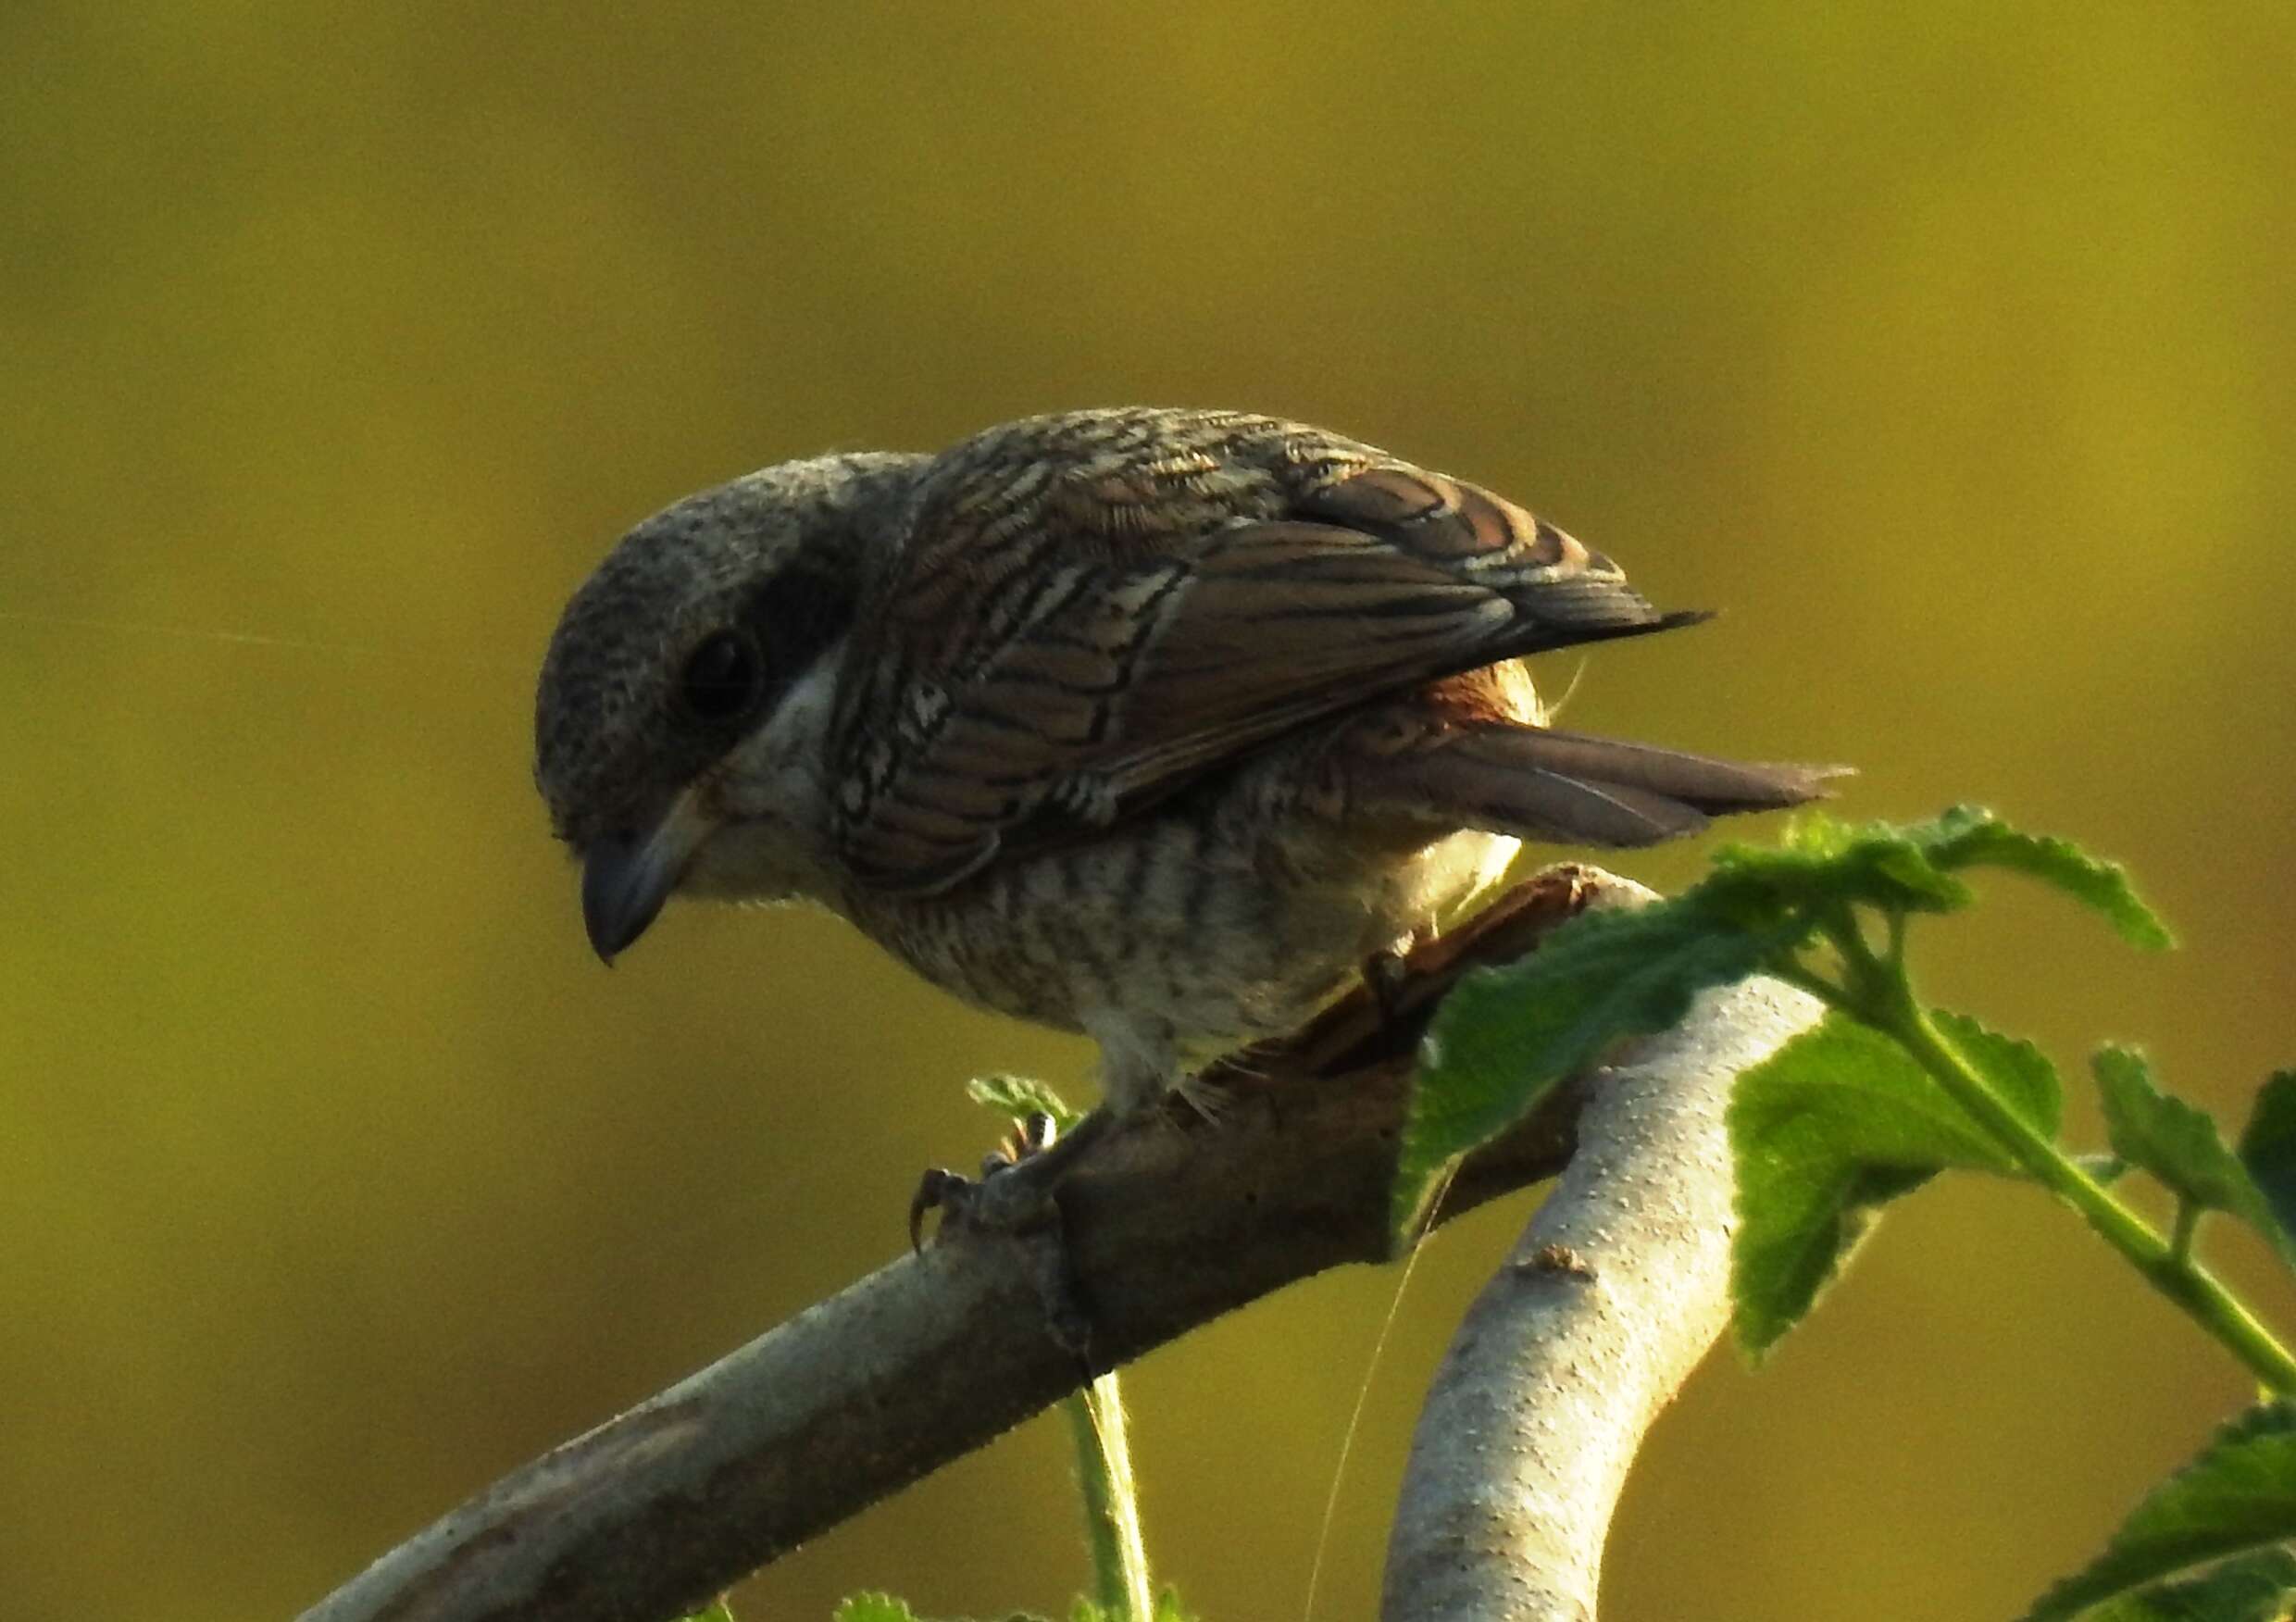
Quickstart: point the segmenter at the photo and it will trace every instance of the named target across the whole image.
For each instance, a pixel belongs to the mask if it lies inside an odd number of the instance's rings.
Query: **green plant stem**
[[[1116,1373],[1103,1375],[1062,1404],[1070,1425],[1093,1574],[1092,1603],[1108,1616],[1132,1622],[1153,1622],[1153,1600],[1126,1429],[1126,1417]]]
[[[1920,1006],[1901,977],[1876,986],[1881,1004],[1858,1006],[1854,1011],[1899,1042],[1950,1094],[1999,1141],[2028,1174],[2071,1205],[2161,1293],[2166,1296],[2235,1354],[2267,1388],[2281,1394],[2296,1392],[2296,1360],[2237,1299],[2186,1253],[2185,1246],[2163,1239],[2007,1104]]]

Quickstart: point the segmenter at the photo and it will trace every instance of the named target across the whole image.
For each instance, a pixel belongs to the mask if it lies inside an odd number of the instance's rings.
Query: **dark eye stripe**
[[[789,688],[849,629],[855,612],[855,595],[847,585],[817,573],[783,571],[759,585],[743,607],[742,618],[765,655],[766,668],[761,709],[768,712],[785,698]]]

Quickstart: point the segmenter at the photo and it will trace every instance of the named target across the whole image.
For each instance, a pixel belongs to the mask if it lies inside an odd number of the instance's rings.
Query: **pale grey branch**
[[[1723,1119],[1732,1079],[1817,1017],[1816,1002],[1772,980],[1753,980],[1706,994],[1676,1029],[1636,1045],[1621,1063],[1597,1075],[1578,1120],[1578,1147],[1560,1180],[1462,1322],[1422,1409],[1390,1544],[1381,1616],[1391,1622],[1592,1622],[1604,1539],[1628,1467],[1643,1435],[1725,1327],[1734,1179]]]

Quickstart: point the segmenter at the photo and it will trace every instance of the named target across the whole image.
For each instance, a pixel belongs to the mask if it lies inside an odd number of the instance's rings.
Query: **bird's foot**
[[[1092,1144],[1104,1135],[1109,1117],[1104,1110],[1086,1117],[1066,1138],[1057,1137],[1052,1117],[1040,1112],[1025,1119],[1015,1138],[984,1159],[978,1179],[943,1168],[930,1168],[923,1176],[910,1206],[909,1228],[913,1249],[921,1249],[924,1222],[928,1213],[939,1212],[942,1232],[954,1226],[1005,1232],[1057,1221],[1056,1191]]]
[[[927,1170],[910,1204],[909,1224],[913,1251],[921,1251],[923,1221],[930,1211],[940,1213],[939,1234],[958,1228],[1007,1235],[1022,1243],[1053,1339],[1075,1356],[1090,1375],[1091,1320],[1066,1240],[1056,1192],[1083,1152],[1104,1131],[1105,1114],[1089,1115],[1066,1139],[1058,1139],[1052,1117],[1037,1111],[1024,1120],[1015,1137],[985,1158],[978,1179],[939,1167]]]

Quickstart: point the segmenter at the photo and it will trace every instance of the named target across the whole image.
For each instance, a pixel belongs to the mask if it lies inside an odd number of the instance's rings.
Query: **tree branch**
[[[1578,1147],[1563,1177],[1463,1320],[1432,1385],[1418,1424],[1389,1548],[1381,1616],[1387,1622],[1592,1622],[1604,1537],[1640,1440],[1726,1325],[1734,1181],[1724,1117],[1734,1077],[1818,1017],[1816,1000],[1768,979],[1710,992],[1676,1029],[1635,1045],[1625,1062],[1599,1075],[1578,1121]]]
[[[1591,869],[1564,867],[1545,873],[1459,931],[1416,953],[1382,1008],[1358,992],[1277,1048],[1256,1050],[1220,1073],[1235,1101],[1216,1129],[1182,1117],[1140,1122],[1102,1142],[1060,1192],[1065,1237],[953,1233],[917,1256],[905,1256],[637,1407],[518,1469],[391,1553],[305,1614],[305,1622],[505,1622],[512,1617],[652,1622],[697,1608],[738,1578],[1075,1391],[1092,1371],[1116,1366],[1229,1310],[1336,1264],[1385,1259],[1389,1184],[1416,1042],[1440,997],[1467,967],[1519,955],[1600,892],[1633,888]],[[1560,1170],[1588,1088],[1578,1081],[1462,1167],[1437,1221]],[[1072,1289],[1092,1326],[1084,1357],[1049,1331],[1047,1303]]]

